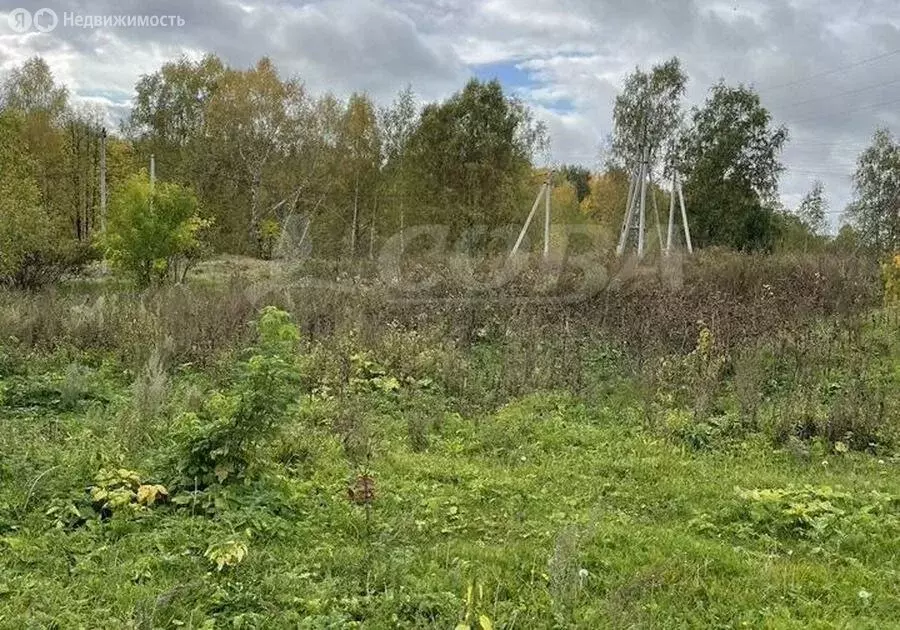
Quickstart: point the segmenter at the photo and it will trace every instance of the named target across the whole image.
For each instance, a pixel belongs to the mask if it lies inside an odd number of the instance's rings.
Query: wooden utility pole
[[[101,230],[104,234],[106,230],[107,212],[107,191],[106,168],[106,148],[107,132],[105,127],[101,128],[100,143],[100,162],[99,167],[100,171],[99,178],[100,210]]]

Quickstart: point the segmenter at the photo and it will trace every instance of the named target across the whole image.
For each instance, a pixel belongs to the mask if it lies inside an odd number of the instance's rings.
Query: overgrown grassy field
[[[759,261],[731,261],[731,273],[695,270],[664,307],[653,279],[591,302],[558,306],[496,307],[460,302],[400,307],[379,297],[311,296],[307,289],[283,289],[283,280],[246,289],[247,277],[226,283],[201,273],[189,286],[136,296],[99,282],[41,295],[5,294],[0,309],[0,623],[10,628],[396,628],[760,628],[900,628],[900,315],[866,297],[847,301],[856,280],[817,280],[810,270],[808,286],[793,274],[753,280]],[[640,313],[647,325],[637,327],[619,312]],[[737,334],[768,325],[765,337]]]

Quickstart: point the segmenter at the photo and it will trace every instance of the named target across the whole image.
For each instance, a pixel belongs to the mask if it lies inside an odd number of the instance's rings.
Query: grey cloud
[[[834,209],[840,209],[850,198],[849,176],[856,156],[879,124],[900,124],[900,54],[835,73],[828,70],[900,48],[900,4],[895,0],[523,0],[299,0],[272,3],[259,0],[160,1],[69,0],[0,0],[0,6],[42,6],[85,14],[173,14],[185,17],[184,29],[114,29],[103,32],[69,29],[22,41],[22,49],[43,54],[59,63],[83,90],[120,89],[178,52],[215,52],[230,63],[245,67],[263,55],[270,55],[284,72],[301,76],[314,90],[331,89],[340,94],[365,89],[383,101],[408,82],[425,98],[440,98],[457,89],[471,72],[467,64],[488,62],[517,65],[532,77],[533,85],[517,87],[518,94],[531,101],[552,132],[553,159],[595,164],[601,140],[611,131],[612,104],[625,75],[639,64],[645,66],[677,54],[691,77],[687,97],[690,104],[700,104],[717,79],[754,85],[777,120],[790,128],[792,140],[785,153],[786,172],[782,185],[784,203],[793,205],[817,177],[825,182]],[[14,50],[0,23],[0,52]],[[554,102],[571,103],[572,110],[554,111]]]
[[[505,24],[492,23],[489,30],[478,26],[478,15],[472,19],[474,32],[494,44],[493,55],[521,62],[542,87],[549,84],[568,93],[584,121],[584,134],[579,136],[564,128],[554,143],[555,156],[581,156],[589,164],[604,134],[610,132],[613,95],[598,89],[601,76],[617,75],[619,80],[638,63],[645,66],[674,54],[681,58],[691,78],[687,99],[695,105],[704,101],[709,87],[722,77],[729,83],[743,82],[757,86],[777,121],[788,125],[793,139],[785,153],[786,173],[782,183],[783,201],[791,207],[817,178],[825,182],[834,209],[842,209],[851,195],[850,178],[856,155],[865,145],[878,125],[900,120],[900,55],[821,76],[798,84],[794,82],[877,54],[900,49],[897,33],[900,20],[900,3],[870,0],[866,5],[835,1],[801,2],[783,0],[755,3],[735,2],[730,11],[728,4],[686,0],[665,3],[643,0],[625,3],[572,0],[552,6],[586,15],[597,25],[592,48],[597,54],[595,72],[586,72],[578,59],[548,65],[521,58],[523,54],[545,58],[562,54],[562,46],[583,40],[581,34],[542,39],[542,46],[528,39],[517,19]],[[529,13],[538,25],[547,2],[516,2],[518,12]],[[559,122],[549,118],[551,129],[559,129]],[[859,89],[874,84],[882,85],[868,90]]]
[[[335,86],[339,92],[345,93],[354,90],[364,90],[379,96],[388,96],[410,82],[423,94],[429,96],[442,95],[460,83],[468,73],[450,50],[429,44],[421,36],[412,20],[399,12],[367,0],[335,0],[306,6],[299,16],[284,24],[280,33],[285,51],[291,51],[301,75],[310,77],[315,83]]]
[[[66,47],[88,63],[109,63],[97,43],[104,38],[112,38],[135,48],[160,49],[161,56],[187,52],[214,52],[232,65],[246,67],[268,54],[286,74],[297,74],[316,90],[331,89],[341,94],[364,89],[379,97],[391,94],[411,82],[426,96],[442,95],[465,78],[467,71],[450,50],[431,43],[421,36],[413,20],[392,8],[369,0],[329,0],[312,3],[264,3],[256,0],[240,3],[227,0],[212,0],[208,2],[182,2],[163,0],[150,4],[136,0],[77,0],[54,4],[32,0],[30,4],[53,8],[60,16],[60,25],[52,34],[38,38],[31,45],[53,50]],[[66,12],[81,15],[177,15],[185,20],[183,28],[138,28],[116,27],[100,29],[65,27],[61,17]],[[124,73],[128,71],[129,58],[118,59]]]

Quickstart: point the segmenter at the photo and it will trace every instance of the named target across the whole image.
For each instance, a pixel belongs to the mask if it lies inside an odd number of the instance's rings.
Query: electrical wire
[[[900,97],[892,100],[871,104],[861,106],[839,112],[834,112],[797,119],[788,122],[795,125],[810,122],[816,122],[822,120],[828,120],[837,117],[878,108],[900,103]]]
[[[768,87],[759,87],[758,91],[762,92],[776,90],[802,84],[814,79],[839,73],[857,67],[893,56],[900,54],[900,49],[897,49],[866,58],[827,70],[818,72],[796,80]]]
[[[790,109],[797,106],[845,96],[853,95],[881,87],[889,86],[900,83],[900,77],[893,80],[879,83],[859,88],[833,94],[807,99],[801,101],[773,106],[781,109]]]

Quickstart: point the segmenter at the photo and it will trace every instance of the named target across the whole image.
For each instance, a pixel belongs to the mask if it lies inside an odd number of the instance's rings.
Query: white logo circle
[[[24,33],[30,30],[32,25],[32,15],[27,9],[21,8],[15,8],[8,14],[8,25],[15,33]]]
[[[58,17],[55,11],[49,8],[41,8],[34,13],[33,20],[34,27],[38,32],[47,33],[55,29],[58,23]]]

